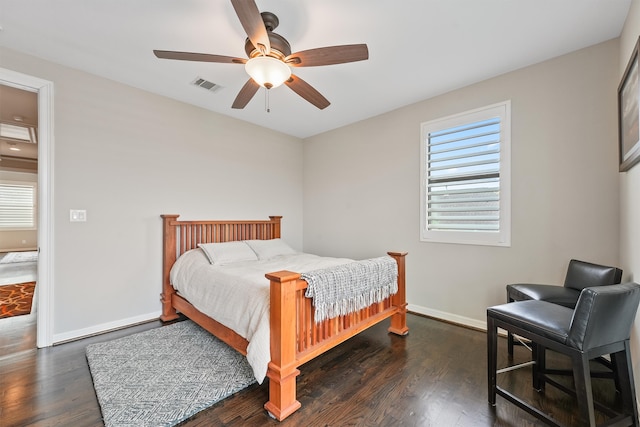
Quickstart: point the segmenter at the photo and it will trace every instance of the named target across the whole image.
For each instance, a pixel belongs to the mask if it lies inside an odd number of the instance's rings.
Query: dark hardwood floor
[[[33,316],[19,316],[12,318],[0,319],[0,361],[5,356],[12,355],[24,351],[36,348],[36,318],[34,314]]]
[[[411,314],[408,318],[409,336],[401,337],[386,333],[388,322],[373,327],[303,366],[298,381],[298,398],[303,407],[282,423],[270,419],[262,408],[267,399],[268,381],[248,388],[185,421],[181,426],[379,426],[539,426],[544,424],[499,397],[496,407],[488,406],[487,399],[486,359],[486,333]],[[161,322],[153,322],[41,350],[26,350],[0,357],[0,427],[45,426],[102,426],[101,417],[85,355],[85,347],[91,343],[106,341],[137,332],[161,326]],[[531,388],[530,367],[500,374],[499,383],[548,412],[569,426],[578,426],[577,407],[573,399],[549,386],[544,394],[538,394]],[[594,393],[602,401],[612,404],[615,394],[611,380],[594,379]],[[500,338],[500,367],[507,366],[506,339]],[[529,360],[528,350],[517,346],[514,363]],[[547,365],[568,366],[566,360],[552,354]],[[599,422],[605,420],[600,413]]]

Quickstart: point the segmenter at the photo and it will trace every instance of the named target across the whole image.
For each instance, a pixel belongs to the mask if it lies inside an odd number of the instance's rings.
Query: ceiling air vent
[[[212,92],[214,92],[223,87],[219,85],[210,81],[204,79],[200,77],[197,77],[192,83],[193,85],[198,86]]]

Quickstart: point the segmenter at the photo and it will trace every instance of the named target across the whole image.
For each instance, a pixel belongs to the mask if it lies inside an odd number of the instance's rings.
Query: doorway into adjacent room
[[[37,279],[37,193],[38,171],[38,93],[0,83],[0,176],[0,356],[35,348],[37,327],[36,323],[37,298],[35,298]]]
[[[51,266],[53,244],[51,220],[52,183],[53,117],[53,82],[6,69],[0,68],[0,171],[0,194],[4,199],[4,206],[0,207],[0,298],[9,304],[0,305],[0,356],[53,345],[52,329]]]

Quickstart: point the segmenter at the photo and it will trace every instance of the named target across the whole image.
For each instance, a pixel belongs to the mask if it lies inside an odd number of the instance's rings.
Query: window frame
[[[420,241],[424,242],[498,246],[511,247],[511,101],[507,100],[502,102],[421,123],[420,158]],[[500,153],[499,182],[500,186],[499,215],[499,231],[490,231],[434,230],[428,228],[428,198],[427,193],[429,181],[428,168],[429,154],[429,135],[433,133],[496,118],[500,118]]]
[[[17,227],[19,226],[5,227],[0,224],[0,232],[19,231],[28,231],[37,230],[38,206],[38,199],[37,184],[36,182],[26,181],[0,180],[0,186],[4,185],[8,185],[30,187],[32,190],[32,219],[31,217],[32,227]]]

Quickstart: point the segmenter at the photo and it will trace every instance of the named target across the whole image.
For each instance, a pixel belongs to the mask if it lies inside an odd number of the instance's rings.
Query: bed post
[[[176,292],[170,282],[170,271],[171,267],[175,262],[177,257],[176,238],[176,230],[173,224],[180,215],[160,215],[163,219],[163,282],[161,298],[162,308],[162,314],[159,318],[163,321],[171,321],[179,317],[175,309],[172,304],[172,295]]]
[[[281,222],[282,216],[269,216],[270,220],[274,223],[273,234],[272,238],[280,238],[281,236]]]
[[[264,406],[271,416],[281,421],[301,407],[301,403],[296,400],[296,378],[300,373],[296,365],[296,320],[295,301],[296,283],[301,274],[288,271],[279,271],[265,275],[270,281],[270,344],[271,360],[268,367],[269,387],[269,400]]]
[[[408,252],[388,252],[388,254],[395,259],[398,265],[398,292],[392,296],[392,305],[397,307],[398,312],[391,317],[391,324],[388,330],[390,332],[399,335],[406,335],[409,329],[406,324],[406,316],[407,310],[405,280],[405,258]]]

